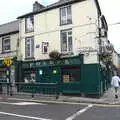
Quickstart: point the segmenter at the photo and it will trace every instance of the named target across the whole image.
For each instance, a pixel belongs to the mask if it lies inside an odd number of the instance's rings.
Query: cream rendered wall
[[[4,59],[6,57],[11,57],[11,58],[15,56],[16,56],[17,42],[19,38],[19,34],[17,33],[15,34],[10,34],[10,40],[11,44],[10,42],[11,46],[11,52],[7,53],[4,53],[3,55],[2,50],[2,37],[0,37],[0,59]],[[7,36],[8,36],[8,35],[7,34]],[[4,37],[4,36],[3,35],[3,37]],[[1,55],[1,53],[2,53],[2,54]]]
[[[17,46],[17,42],[19,38],[19,35],[18,34],[15,34],[11,35],[10,39],[11,37],[11,50],[14,51],[16,50]]]
[[[59,8],[58,8],[41,13],[34,16],[34,32],[25,34],[25,19],[22,19],[20,25],[20,30],[21,48],[20,47],[22,55],[23,53],[23,58],[24,60],[25,48],[25,37],[34,35],[35,46],[35,58],[36,60],[43,59],[47,59],[49,58],[49,54],[42,54],[41,45],[41,43],[46,41],[49,42],[49,52],[53,50],[58,50],[60,53],[61,49],[60,32],[61,30],[70,29],[72,28],[73,45],[73,49],[74,55],[77,55],[79,53],[79,49],[83,47],[91,47],[94,49],[98,49],[96,35],[97,37],[97,9],[93,0],[89,0],[89,1],[78,2],[74,4],[72,4],[72,24],[68,25],[60,26],[60,17]],[[97,53],[95,52],[96,53],[91,53],[89,57],[88,56],[83,59],[85,59],[85,63],[98,62],[97,57]],[[36,45],[40,45],[40,48],[36,48]]]

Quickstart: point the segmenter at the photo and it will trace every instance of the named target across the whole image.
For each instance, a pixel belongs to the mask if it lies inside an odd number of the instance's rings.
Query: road
[[[35,102],[16,100],[2,100],[1,98],[0,103],[0,120],[120,120],[120,106],[114,105],[105,105],[89,104],[77,103],[53,102]]]

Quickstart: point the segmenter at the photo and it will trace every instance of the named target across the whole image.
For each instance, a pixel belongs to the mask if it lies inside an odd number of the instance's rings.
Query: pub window
[[[6,68],[0,68],[0,82],[6,82]]]
[[[67,68],[63,68],[62,73],[62,78],[64,83],[78,82],[80,82],[80,68],[78,67],[65,67]]]
[[[36,80],[36,71],[34,70],[24,70],[24,82],[27,83],[35,82]]]

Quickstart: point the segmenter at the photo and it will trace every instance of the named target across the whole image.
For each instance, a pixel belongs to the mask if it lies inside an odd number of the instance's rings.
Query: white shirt
[[[117,76],[113,76],[112,78],[111,85],[114,87],[119,87],[120,78]]]

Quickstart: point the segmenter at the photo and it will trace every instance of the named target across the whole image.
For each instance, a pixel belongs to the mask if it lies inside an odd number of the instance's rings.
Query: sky
[[[110,41],[114,46],[115,50],[119,53],[120,53],[120,24],[116,24],[116,23],[120,23],[120,13],[119,15],[120,7],[120,0],[99,0],[99,2],[101,9],[102,13],[105,15],[108,25],[109,30],[108,31],[108,38]],[[36,0],[2,0],[0,2],[0,24],[2,24],[15,20],[17,17],[26,13],[28,13],[32,11],[32,5]],[[42,3],[44,5],[48,5],[52,3],[59,1],[57,0],[37,0],[40,3]],[[111,25],[112,24],[114,25]]]

